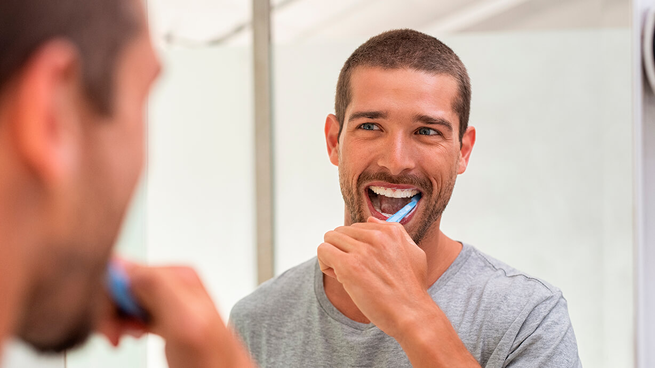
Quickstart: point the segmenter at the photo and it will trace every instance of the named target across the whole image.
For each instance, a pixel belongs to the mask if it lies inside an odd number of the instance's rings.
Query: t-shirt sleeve
[[[531,367],[548,368],[581,368],[582,366],[579,358],[576,339],[569,316],[566,300],[559,291],[537,304],[530,313],[521,326],[516,337],[515,341],[503,367],[512,368],[527,368]]]

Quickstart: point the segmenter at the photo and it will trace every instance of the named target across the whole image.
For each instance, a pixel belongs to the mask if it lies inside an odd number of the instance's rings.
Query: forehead
[[[367,110],[381,110],[388,111],[392,114],[410,113],[412,114],[421,113],[440,116],[447,118],[454,123],[458,122],[458,117],[453,108],[453,104],[458,94],[458,83],[452,76],[444,74],[433,74],[412,69],[386,69],[375,67],[359,67],[353,71],[350,82],[351,100],[346,112],[346,118],[354,111]]]

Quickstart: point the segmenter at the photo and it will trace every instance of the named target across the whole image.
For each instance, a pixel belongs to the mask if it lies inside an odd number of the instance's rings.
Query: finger
[[[376,245],[381,242],[386,238],[396,242],[403,241],[415,245],[414,242],[404,226],[398,223],[382,221],[371,216],[365,223],[356,224],[358,232],[355,234],[349,234],[354,238],[359,241],[367,244]],[[350,226],[355,228],[355,225]]]
[[[318,260],[319,266],[322,272],[326,275],[335,279],[337,278],[335,273],[334,270],[330,267],[324,264],[322,260],[319,258]]]
[[[383,221],[378,219],[374,217],[369,217],[366,222],[356,223],[351,225],[350,227],[362,229],[377,229],[392,226],[397,225],[397,223]]]
[[[335,229],[335,232],[344,234],[354,240],[353,247],[352,249],[348,249],[348,252],[351,252],[355,249],[360,249],[365,246],[369,245],[376,245],[379,240],[378,234],[382,230],[379,226],[371,224],[360,224],[366,226],[345,226]],[[333,242],[326,239],[327,242],[334,244]]]
[[[333,269],[328,267],[324,267],[326,268],[321,268],[322,271],[325,275],[335,279],[337,279],[337,277]],[[320,262],[319,263],[320,265]]]
[[[324,239],[325,242],[333,245],[342,251],[347,253],[352,251],[359,247],[364,245],[350,234],[357,236],[361,230],[353,229],[342,229],[348,227],[341,227],[333,231],[329,231],[325,234]]]
[[[147,326],[141,322],[134,319],[127,319],[124,317],[120,316],[116,308],[106,295],[106,304],[103,300],[103,304],[101,314],[95,326],[95,330],[106,337],[113,346],[118,346],[120,339],[123,335],[129,335],[133,337],[138,338],[147,332]]]
[[[372,216],[371,216],[367,219],[367,223],[374,223],[383,224],[388,222],[384,221]]]
[[[329,243],[321,243],[317,249],[317,256],[322,272],[326,273],[326,270],[332,269],[329,275],[333,277],[338,278],[337,271],[342,263],[342,258],[347,254],[342,251],[333,245]]]
[[[329,267],[322,263],[323,262],[319,260],[319,266],[322,272],[326,275],[335,279],[337,279],[336,273],[335,273],[333,268]]]
[[[150,316],[149,326],[154,333],[161,335],[166,333],[165,329],[173,324],[175,319],[175,314],[184,310],[183,305],[185,299],[189,300],[193,300],[192,294],[194,288],[184,283],[180,282],[180,278],[175,276],[172,269],[160,267],[153,268],[134,265],[126,270],[131,282],[130,288],[134,297],[141,306],[147,311]]]

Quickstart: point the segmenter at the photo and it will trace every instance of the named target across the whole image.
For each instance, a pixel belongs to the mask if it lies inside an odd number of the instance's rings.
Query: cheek
[[[117,129],[113,138],[113,142],[115,145],[114,156],[109,158],[112,163],[113,174],[117,179],[115,182],[117,192],[118,191],[116,200],[120,203],[126,205],[131,197],[133,191],[136,186],[144,165],[145,131],[143,119],[140,115],[130,114],[117,121]]]
[[[355,140],[347,141],[344,138],[344,144],[340,145],[339,156],[339,166],[345,168],[348,173],[357,175],[363,171],[373,162],[375,162],[375,156],[374,151],[363,142],[359,142]]]
[[[436,151],[432,150],[423,153],[419,161],[422,167],[431,179],[431,181],[435,182],[440,185],[445,182],[451,180],[452,176],[457,175],[460,166],[459,153],[457,152],[453,153],[453,152]]]
[[[142,172],[145,160],[145,152],[144,121],[140,118],[135,121],[131,130],[129,140],[131,146],[128,151],[132,154],[127,158],[127,162],[129,169],[128,175],[133,188],[135,186],[141,173]]]

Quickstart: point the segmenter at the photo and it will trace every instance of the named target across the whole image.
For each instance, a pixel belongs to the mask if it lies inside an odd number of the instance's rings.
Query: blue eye
[[[420,135],[430,135],[428,136],[435,135],[440,135],[440,131],[439,133],[437,130],[425,127],[421,127],[423,128],[419,128],[416,133]]]
[[[366,130],[379,130],[379,128],[375,125],[377,124],[371,123],[364,123],[359,126],[359,129]]]

